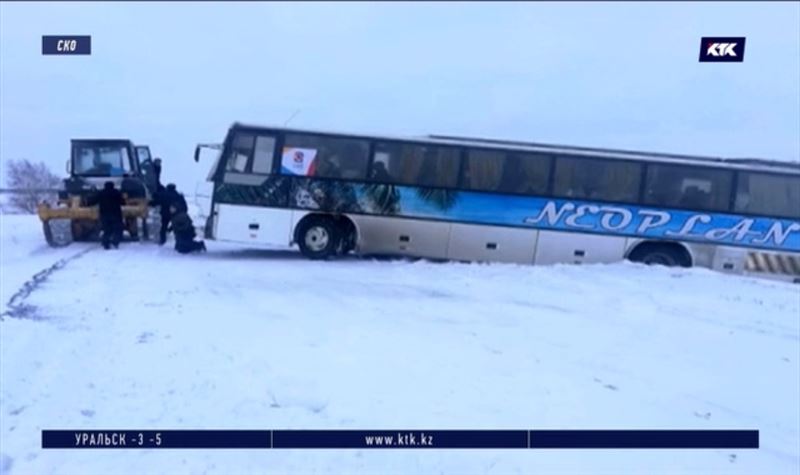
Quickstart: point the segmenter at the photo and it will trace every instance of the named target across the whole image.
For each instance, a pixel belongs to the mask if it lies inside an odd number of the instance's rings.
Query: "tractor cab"
[[[88,198],[103,188],[105,182],[111,181],[124,195],[126,202],[122,209],[126,230],[131,239],[139,240],[140,228],[144,235],[148,239],[150,225],[148,221],[151,215],[148,204],[157,190],[157,182],[155,170],[148,146],[136,146],[128,139],[72,139],[71,152],[67,166],[68,176],[63,182],[55,207],[43,202],[37,210],[44,227],[46,240],[53,246],[65,245],[74,240],[95,240],[99,233],[99,225],[97,207],[88,205]]]
[[[101,139],[103,140],[71,140],[71,160],[70,175],[79,176],[90,178],[95,177],[119,177],[136,175],[139,173],[138,162],[133,144],[128,140]]]
[[[149,199],[156,191],[155,175],[148,146],[136,146],[128,139],[77,139],[71,141],[71,158],[68,166],[69,178],[65,179],[63,195],[84,195],[101,188],[106,181],[112,181],[128,198],[139,199]]]

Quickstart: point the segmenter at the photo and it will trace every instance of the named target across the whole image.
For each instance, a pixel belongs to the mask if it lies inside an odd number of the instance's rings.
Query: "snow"
[[[4,305],[33,274],[61,262],[24,300],[28,312],[4,316],[0,324],[0,471],[5,474],[264,473],[533,473],[745,473],[798,474],[800,462],[800,285],[718,274],[704,269],[679,270],[630,264],[575,266],[532,266],[356,259],[314,263],[287,251],[250,250],[210,241],[208,254],[185,256],[150,243],[125,243],[116,251],[103,251],[98,244],[75,244],[59,250],[46,247],[37,217],[1,215],[1,297]],[[760,429],[760,450],[474,450],[216,450],[41,450],[41,429],[73,429],[651,429]]]

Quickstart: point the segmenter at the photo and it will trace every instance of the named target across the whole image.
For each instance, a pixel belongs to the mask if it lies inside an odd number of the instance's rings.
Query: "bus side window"
[[[467,189],[522,194],[542,194],[546,192],[550,166],[550,157],[536,154],[522,154],[497,151],[473,149],[468,151],[462,183]]]
[[[436,183],[436,167],[437,155],[435,150],[424,146],[421,160],[414,181],[415,184],[425,186],[434,186]]]
[[[347,179],[361,179],[365,178],[368,159],[369,145],[367,142],[363,141],[348,140],[341,145],[341,177]]]
[[[499,189],[501,184],[504,171],[505,154],[501,152],[482,150],[469,150],[465,166],[463,168],[464,175],[462,181],[463,185],[469,189],[488,191],[495,191]]]
[[[500,181],[500,190],[516,193],[524,192],[527,188],[528,176],[522,164],[520,155],[511,153],[506,156],[502,178]]]
[[[649,204],[666,207],[675,206],[691,209],[711,211],[727,211],[729,206],[730,194],[732,183],[732,172],[724,170],[678,165],[650,163],[647,169],[645,204]]]
[[[522,155],[511,153],[506,156],[503,177],[500,184],[500,191],[504,191],[525,194],[541,194],[546,192],[550,166],[550,160],[545,156],[528,154]]]
[[[637,198],[641,176],[641,165],[637,163],[621,161],[576,157],[561,156],[556,159],[556,165],[553,191],[555,195],[576,198],[593,199],[626,202],[635,202]]]
[[[681,198],[679,204],[684,207],[691,208],[706,209],[709,204],[709,193],[705,192],[695,185],[684,187],[684,190]]]
[[[410,144],[377,142],[375,148],[375,161],[385,163],[387,175],[377,170],[375,164],[369,174],[373,179],[379,182],[378,173],[396,183],[428,187],[453,187],[457,184],[460,161],[460,152],[457,148]]]
[[[741,212],[800,219],[800,177],[774,174],[751,172],[739,172],[734,211]]]
[[[736,211],[742,211],[746,212],[749,211],[751,199],[749,193],[745,190],[739,189],[735,197],[735,202],[734,207]]]
[[[460,151],[454,148],[436,147],[425,147],[425,152],[423,156],[423,162],[415,183],[423,186],[438,187],[452,187],[456,185],[458,180],[458,174],[460,167]]]
[[[390,157],[389,153],[384,151],[375,151],[372,166],[369,177],[372,180],[380,182],[391,182],[393,179],[388,169],[388,164]]]
[[[255,135],[239,133],[234,137],[227,163],[226,170],[229,171],[244,173],[246,170],[248,161],[253,152],[255,140]]]
[[[385,180],[396,183],[405,184],[410,184],[415,183],[421,169],[422,161],[423,148],[415,145],[395,143],[379,143],[375,145],[374,163],[370,173],[371,178],[377,181]],[[384,174],[382,168],[385,168],[386,174]]]
[[[341,160],[338,154],[329,150],[327,147],[321,147],[318,152],[317,157],[317,165],[315,171],[314,176],[318,176],[330,178],[342,178],[342,171]]]
[[[288,134],[285,140],[284,148],[291,148],[314,152],[313,162],[308,164],[307,168],[302,171],[292,173],[318,177],[352,179],[360,180],[366,178],[369,145],[367,141],[356,139],[332,137],[308,134]]]
[[[272,171],[274,157],[274,153],[276,141],[275,137],[269,136],[258,136],[255,141],[255,148],[252,169],[252,173],[265,174],[270,174]]]

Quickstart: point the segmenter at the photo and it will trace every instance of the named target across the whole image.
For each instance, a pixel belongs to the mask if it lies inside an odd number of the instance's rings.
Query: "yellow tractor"
[[[45,238],[50,246],[59,247],[67,245],[73,241],[96,241],[100,234],[100,224],[97,206],[87,206],[87,199],[103,187],[105,182],[112,181],[122,192],[127,202],[122,208],[126,238],[130,240],[149,239],[156,227],[160,226],[159,214],[148,206],[159,185],[155,162],[151,160],[149,147],[135,145],[128,139],[77,139],[71,141],[71,157],[67,165],[69,176],[58,191],[58,202],[53,206],[46,202],[39,205],[37,211],[43,225]]]

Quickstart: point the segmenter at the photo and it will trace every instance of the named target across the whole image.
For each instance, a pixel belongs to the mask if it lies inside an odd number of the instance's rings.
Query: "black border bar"
[[[723,449],[759,449],[759,430],[751,430],[420,430],[409,430],[134,430],[41,430],[42,449],[308,449]]]
[[[759,448],[759,431],[755,430],[532,430],[530,434],[529,448],[548,449],[713,449],[717,448],[754,449]]]
[[[347,430],[273,430],[274,443],[273,448],[300,449],[394,449],[398,448],[429,449],[520,449],[528,448],[528,431],[522,430],[384,430],[374,431]]]

